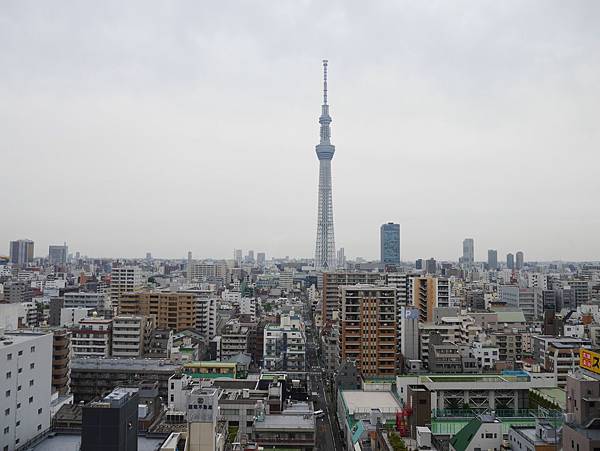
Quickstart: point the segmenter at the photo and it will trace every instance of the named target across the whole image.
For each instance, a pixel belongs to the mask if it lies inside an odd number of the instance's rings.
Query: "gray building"
[[[23,281],[14,281],[12,282],[7,282],[4,286],[4,301],[10,303],[15,303],[32,302],[33,296],[33,291],[30,283]]]
[[[66,244],[62,245],[49,245],[49,265],[64,265],[67,263],[68,247]]]
[[[489,249],[488,252],[488,269],[491,270],[496,270],[498,269],[497,250],[493,249]]]
[[[390,222],[387,223],[380,226],[380,260],[383,265],[400,265],[400,225]]]
[[[518,251],[516,254],[516,269],[519,270],[523,268],[524,264],[524,255],[522,251]]]
[[[469,265],[474,263],[474,240],[471,238],[465,238],[463,241],[463,250],[462,263],[465,264]]]
[[[32,261],[34,256],[34,242],[30,240],[26,239],[19,239],[21,240],[11,241],[9,248],[10,258],[9,260],[11,264],[22,266],[26,265]]]
[[[515,265],[514,256],[512,253],[508,253],[506,257],[506,265],[509,270],[511,270],[515,269]]]
[[[138,429],[138,389],[132,388],[116,388],[109,394],[99,401],[91,403],[82,409],[82,426],[81,449],[87,451],[103,451],[108,449],[116,451],[138,451],[138,441],[137,437]]]

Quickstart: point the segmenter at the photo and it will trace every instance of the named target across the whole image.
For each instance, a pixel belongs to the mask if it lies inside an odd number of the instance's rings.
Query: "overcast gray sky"
[[[197,257],[231,257],[233,248],[264,250],[270,256],[313,256],[316,227],[318,163],[315,153],[321,98],[321,58],[330,59],[330,95],[333,143],[337,146],[332,168],[336,244],[350,256],[378,258],[379,225],[389,220],[402,224],[402,258],[457,259],[464,236],[475,238],[476,259],[484,259],[488,248],[498,248],[499,256],[522,249],[527,259],[600,259],[600,127],[600,1],[297,1],[66,1],[50,2],[5,0],[0,3],[0,253],[8,252],[8,240],[27,237],[36,241],[36,255],[45,255],[48,244],[67,241],[72,250],[95,256],[143,256],[148,250],[158,257],[182,257],[191,249]]]

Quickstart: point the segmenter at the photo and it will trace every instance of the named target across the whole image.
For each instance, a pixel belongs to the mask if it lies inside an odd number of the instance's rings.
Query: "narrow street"
[[[343,450],[342,446],[340,434],[336,418],[336,408],[326,393],[326,385],[327,383],[322,360],[320,359],[317,332],[311,319],[310,309],[305,309],[305,318],[311,326],[306,328],[307,332],[306,357],[309,384],[309,388],[314,404],[315,411],[322,410],[326,414],[316,419],[316,435],[317,449],[325,451],[336,450]],[[312,392],[318,394],[317,396],[312,396]]]

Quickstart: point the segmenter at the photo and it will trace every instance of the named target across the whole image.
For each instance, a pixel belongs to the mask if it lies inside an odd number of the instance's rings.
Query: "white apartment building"
[[[49,429],[50,425],[50,412],[52,369],[52,353],[53,337],[52,333],[47,334],[27,331],[6,333],[0,337],[0,395],[2,400],[0,404],[0,451],[12,451],[20,447],[38,435]]]
[[[141,268],[134,266],[127,266],[125,267],[113,267],[111,274],[110,295],[110,299],[112,306],[116,306],[119,298],[122,294],[130,292],[138,291],[143,288],[143,282]]]
[[[109,357],[111,350],[112,319],[106,319],[99,317],[91,317],[80,321],[78,326],[72,329],[72,348],[74,357]]]
[[[242,298],[239,303],[240,307],[240,315],[249,315],[251,321],[256,321],[257,303],[257,298]]]
[[[208,298],[197,298],[197,325],[196,327],[207,340],[211,340],[216,335],[217,331],[218,315],[217,316],[218,308],[218,299],[213,297]]]
[[[68,308],[76,308],[80,307],[89,308],[97,310],[101,310],[105,308],[108,298],[105,293],[87,292],[69,292],[64,294],[63,298],[64,300],[63,307]]]
[[[112,339],[111,348],[113,357],[129,357],[129,358],[142,356],[146,349],[154,327],[154,321],[153,317],[120,315],[113,318],[112,327]]]
[[[268,370],[287,371],[305,371],[306,367],[305,355],[306,349],[306,339],[304,325],[300,317],[292,312],[290,315],[282,315],[278,326],[270,325],[264,328],[264,345],[263,356],[264,368]]]
[[[73,307],[65,308],[63,307],[60,312],[60,326],[67,327],[72,327],[77,325],[82,320],[88,317],[89,313],[89,309],[81,307]]]
[[[477,360],[478,367],[482,370],[491,370],[495,368],[495,364],[499,359],[499,348],[479,341],[472,342],[472,350],[473,355]]]

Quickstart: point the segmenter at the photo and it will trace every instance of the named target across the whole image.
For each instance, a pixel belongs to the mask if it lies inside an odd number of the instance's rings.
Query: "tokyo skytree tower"
[[[331,161],[335,152],[335,146],[331,144],[331,134],[330,125],[332,121],[329,111],[329,106],[327,102],[327,73],[328,61],[323,59],[323,74],[324,78],[322,111],[319,119],[320,127],[320,142],[316,147],[316,152],[319,162],[318,216],[317,221],[317,231],[315,257],[315,268],[318,270],[332,270],[336,268],[336,256],[334,232],[331,174]]]

